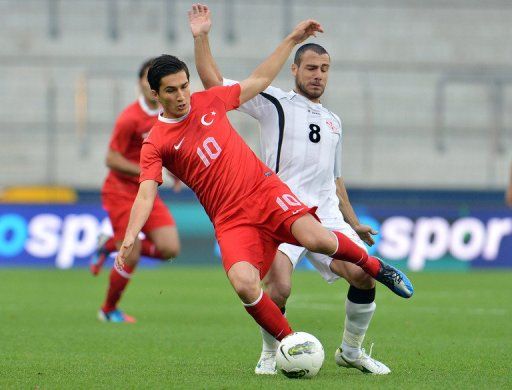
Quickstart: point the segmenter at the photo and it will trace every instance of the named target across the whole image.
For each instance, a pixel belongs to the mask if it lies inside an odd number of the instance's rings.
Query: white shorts
[[[330,266],[332,259],[331,257],[326,255],[312,252],[309,251],[303,247],[293,245],[285,243],[279,246],[278,250],[285,254],[289,259],[295,269],[296,266],[305,256],[328,283],[332,283],[341,278],[330,270]],[[331,226],[322,225],[328,229],[341,232],[349,238],[356,244],[367,251],[364,243],[350,225],[344,221]]]

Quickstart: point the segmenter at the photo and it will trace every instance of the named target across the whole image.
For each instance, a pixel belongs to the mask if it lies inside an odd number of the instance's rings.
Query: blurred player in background
[[[292,68],[292,74],[295,79],[295,89],[289,92],[270,86],[266,90],[240,106],[238,110],[250,115],[260,122],[262,158],[307,206],[318,205],[317,214],[325,228],[342,232],[361,248],[365,248],[363,241],[370,245],[375,244],[371,235],[377,233],[368,226],[361,225],[350,203],[341,173],[342,127],[340,118],[322,105],[320,99],[326,86],[330,67],[330,56],[322,46],[309,42],[297,50]],[[350,285],[345,303],[346,316],[342,342],[335,354],[336,364],[345,367],[351,367],[374,374],[389,374],[389,367],[370,357],[361,347],[375,309],[375,280],[354,263],[334,261],[329,256],[308,251],[303,247],[285,243],[280,245],[271,268],[264,280],[269,297],[285,312],[285,305],[291,291],[291,275],[298,262],[306,255],[328,284],[343,277]],[[211,27],[210,12],[206,7],[200,7],[193,21],[195,34],[195,49],[197,70],[205,88],[221,85],[233,85],[235,81],[223,79],[210,51],[208,33]],[[261,327],[263,341],[262,352],[255,369],[255,374],[276,374],[275,359],[279,342]]]
[[[152,60],[147,60],[141,67],[138,75],[139,79],[140,97],[123,111],[117,119],[107,153],[106,164],[110,170],[101,191],[103,207],[107,212],[113,227],[114,237],[100,235],[98,249],[90,264],[91,273],[97,275],[109,254],[120,247],[128,222],[131,208],[139,187],[138,180],[140,173],[139,161],[142,144],[157,119],[160,110],[158,102],[153,96],[147,80],[147,73]],[[123,270],[112,267],[106,298],[98,314],[99,320],[114,322],[135,322],[134,318],[124,313],[116,307],[142,255],[161,260],[173,259],[179,254],[180,244],[174,219],[160,197],[156,198],[148,219],[142,229],[146,239],[135,241],[133,250],[127,259]],[[179,190],[181,182],[175,178],[175,190]]]
[[[163,108],[163,112],[142,146],[140,184],[123,242],[116,258],[116,267],[122,270],[135,244],[136,238],[150,214],[158,187],[162,180],[161,170],[164,165],[194,191],[214,225],[228,279],[250,315],[261,326],[277,340],[281,340],[292,331],[280,309],[262,290],[260,283],[272,264],[278,245],[283,242],[299,244],[312,251],[327,254],[336,259],[354,263],[399,295],[408,298],[413,294],[412,285],[404,274],[367,253],[342,233],[325,229],[314,217],[315,208],[309,208],[297,199],[288,187],[266,166],[256,156],[232,127],[227,117],[227,112],[236,108],[264,90],[276,76],[295,46],[323,28],[311,19],[298,24],[290,35],[285,38],[274,52],[245,81],[231,86],[221,86],[190,95],[188,67],[174,56],[163,55],[154,60],[148,72],[148,82]],[[194,33],[193,19],[198,12],[198,5],[194,5],[189,15]]]

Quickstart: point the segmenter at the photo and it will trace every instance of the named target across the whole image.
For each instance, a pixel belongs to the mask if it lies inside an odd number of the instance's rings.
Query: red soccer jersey
[[[127,107],[117,118],[113,133],[110,141],[109,148],[120,153],[125,158],[137,164],[140,162],[140,154],[143,142],[150,130],[157,120],[159,110],[151,110],[145,102],[143,97],[140,98]],[[127,175],[110,169],[101,192],[107,193],[112,192],[119,192],[132,195],[137,193],[138,189],[138,177]]]
[[[144,142],[141,154],[141,172],[140,181],[153,180],[162,183],[162,165],[174,174],[194,191],[214,224],[222,222],[236,207],[242,200],[262,184],[266,176],[272,175],[271,170],[261,162],[231,125],[226,113],[239,106],[240,84],[216,87],[191,95],[191,111],[185,116],[178,119],[169,119],[161,116]]]

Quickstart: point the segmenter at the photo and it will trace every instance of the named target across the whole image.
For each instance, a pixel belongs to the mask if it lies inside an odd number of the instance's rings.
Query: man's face
[[[311,100],[316,100],[320,98],[324,92],[327,83],[330,64],[330,58],[328,54],[318,54],[310,50],[308,50],[302,54],[300,65],[292,64],[292,73],[295,77],[296,87],[298,93]]]
[[[155,103],[157,102],[157,100],[154,96],[151,90],[149,83],[147,79],[148,68],[147,68],[144,73],[142,77],[139,81],[139,84],[140,90],[145,99],[150,102]]]
[[[159,91],[152,91],[153,94],[158,100],[164,109],[165,113],[174,118],[178,118],[188,113],[190,108],[190,90],[189,81],[185,72],[186,71],[181,71],[175,74],[170,74],[162,78],[160,82]]]

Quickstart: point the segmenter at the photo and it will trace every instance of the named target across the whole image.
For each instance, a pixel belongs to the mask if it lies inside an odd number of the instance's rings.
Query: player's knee
[[[311,235],[304,238],[301,242],[302,246],[303,246],[312,252],[319,253],[327,253],[331,250],[328,249],[333,245],[330,241],[330,237],[323,234],[319,235]]]
[[[284,307],[290,295],[291,290],[291,286],[287,283],[281,282],[275,282],[277,283],[268,284],[266,291],[270,298],[275,302],[278,307]]]
[[[163,259],[168,260],[174,259],[175,258],[179,256],[181,248],[179,243],[174,243],[172,244],[168,244],[164,245],[160,248],[157,248],[161,254]]]
[[[241,283],[236,283],[233,285],[237,294],[244,303],[249,304],[255,302],[259,297],[261,293],[261,287],[257,284],[253,284],[249,285]]]
[[[259,279],[255,278],[252,274],[238,273],[233,273],[229,275],[230,281],[235,291],[240,298],[244,303],[251,303],[255,301],[259,296],[261,292],[261,288]]]

